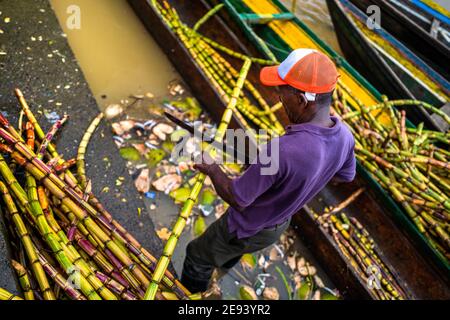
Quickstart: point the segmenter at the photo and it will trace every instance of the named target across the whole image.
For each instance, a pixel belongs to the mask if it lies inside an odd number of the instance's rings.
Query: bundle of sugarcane
[[[239,72],[218,52],[220,51],[232,57],[243,60],[248,59],[255,63],[266,65],[274,64],[276,62],[250,57],[227,48],[212,40],[199,34],[197,31],[208,19],[223,7],[222,3],[212,9],[191,28],[181,21],[175,9],[173,8],[165,1],[161,4],[156,0],[150,2],[166,23],[180,39],[188,50],[192,57],[207,77],[212,85],[221,96],[225,104],[228,104],[232,96],[233,90],[239,76]],[[278,136],[284,133],[284,128],[277,119],[275,113],[282,105],[278,103],[272,107],[268,104],[262,96],[249,80],[245,80],[243,89],[238,98],[234,115],[244,129],[258,128],[265,130],[270,137]],[[251,122],[253,126],[248,123]]]
[[[43,132],[19,89],[15,91],[27,121],[19,120],[25,125],[17,130],[0,113],[0,190],[2,201],[6,204],[2,208],[11,238],[14,255],[12,265],[16,271],[26,299],[73,299],[77,300],[96,299],[121,299],[134,300],[143,298],[155,270],[157,260],[153,255],[140,245],[136,239],[122,227],[102,205],[92,192],[90,181],[85,177],[84,156],[90,137],[103,116],[98,116],[89,127],[81,142],[77,162],[73,159],[66,161],[58,154],[52,139],[67,117],[56,122],[47,134]],[[165,270],[161,276],[162,285],[156,293],[157,299],[187,299],[193,297],[169,271]],[[15,299],[15,297],[0,290],[0,299]],[[70,169],[76,162],[78,166],[78,176],[73,175]]]
[[[320,224],[330,235],[343,256],[347,259],[355,272],[367,285],[375,299],[388,300],[394,299],[396,300],[409,298],[399,284],[394,273],[386,266],[374,241],[371,237],[369,233],[359,221],[353,217],[349,217],[342,211],[364,191],[362,187],[354,193],[342,203],[335,207],[327,210],[321,214],[315,214],[315,217]]]
[[[408,128],[405,111],[399,111],[396,107],[403,106],[407,108],[419,105],[441,116],[446,122],[450,124],[450,117],[446,114],[430,105],[420,101],[408,100],[389,101],[385,98],[384,102],[373,106],[364,106],[342,82],[334,94],[333,111],[343,119],[349,126],[356,140],[355,150],[356,156],[360,163],[372,176],[401,206],[420,232],[425,236],[438,255],[445,261],[450,259],[450,162],[450,153],[448,149],[450,142],[450,132],[445,133],[423,129],[423,123],[416,128]],[[388,119],[381,120],[382,115]]]

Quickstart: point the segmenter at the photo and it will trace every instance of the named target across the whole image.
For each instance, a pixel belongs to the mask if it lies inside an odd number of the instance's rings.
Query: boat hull
[[[343,3],[337,0],[327,0],[327,3],[340,46],[345,56],[360,73],[365,77],[379,90],[391,99],[415,99],[425,101],[440,108],[445,102],[444,98],[439,99],[419,81],[402,67],[403,61],[394,61],[386,57],[369,42],[363,33],[347,14]],[[422,122],[429,128],[434,130],[445,131],[446,127],[435,117],[422,108],[416,108],[412,109],[406,107],[405,110],[410,121],[417,125]],[[391,46],[390,42],[386,42],[386,45]]]
[[[421,24],[418,20],[416,23],[408,13],[389,1],[381,0],[352,0],[351,2],[364,12],[367,12],[367,8],[371,5],[376,5],[380,8],[381,18],[380,23],[382,27],[413,51],[423,60],[429,65],[440,72],[443,77],[450,81],[450,65],[448,62],[450,55],[450,48],[441,41],[431,36],[429,30],[424,29],[432,27],[428,24]],[[403,5],[408,5],[408,1],[396,0]],[[434,19],[424,12],[420,13],[430,19]],[[412,9],[419,9],[410,4]]]

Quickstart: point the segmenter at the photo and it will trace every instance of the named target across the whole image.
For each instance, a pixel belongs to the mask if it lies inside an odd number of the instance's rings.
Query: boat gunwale
[[[376,28],[370,31],[374,32],[383,39],[386,43],[390,45],[396,50],[400,53],[403,58],[408,60],[422,72],[425,76],[429,76],[430,80],[434,81],[447,95],[450,95],[450,82],[437,72],[418,56],[398,40],[386,30],[380,26],[380,28]],[[341,2],[346,9],[347,12],[349,12],[362,23],[364,24],[365,19],[363,19],[368,17],[358,8],[352,3],[348,0],[337,0]]]

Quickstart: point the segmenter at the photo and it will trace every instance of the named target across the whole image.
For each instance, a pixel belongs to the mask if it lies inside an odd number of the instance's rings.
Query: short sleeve
[[[340,170],[339,170],[335,176],[336,177],[341,180],[346,182],[350,182],[353,181],[356,175],[356,160],[354,152],[354,151],[353,147],[352,149],[344,164]]]
[[[244,208],[250,205],[260,196],[276,183],[280,175],[280,169],[278,161],[280,157],[270,157],[270,151],[267,153],[268,147],[266,146],[263,151],[271,160],[271,164],[260,154],[254,164],[251,164],[241,176],[232,181],[232,193],[238,205]],[[269,167],[271,168],[275,168],[274,172],[270,173]],[[276,160],[277,164],[273,164]]]

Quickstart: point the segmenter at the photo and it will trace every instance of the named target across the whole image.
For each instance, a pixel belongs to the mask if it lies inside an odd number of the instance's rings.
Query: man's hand
[[[202,158],[199,159],[197,158],[194,165],[194,168],[205,174],[209,176],[218,195],[226,202],[235,209],[239,211],[243,211],[245,209],[238,205],[233,194],[232,189],[232,181],[220,168],[218,164],[214,162],[213,158],[206,152],[202,152]]]
[[[199,154],[195,164],[194,165],[194,169],[195,169],[207,175],[209,175],[211,171],[212,167],[217,166],[217,164],[215,164],[214,159],[206,152],[202,152],[201,159]]]

